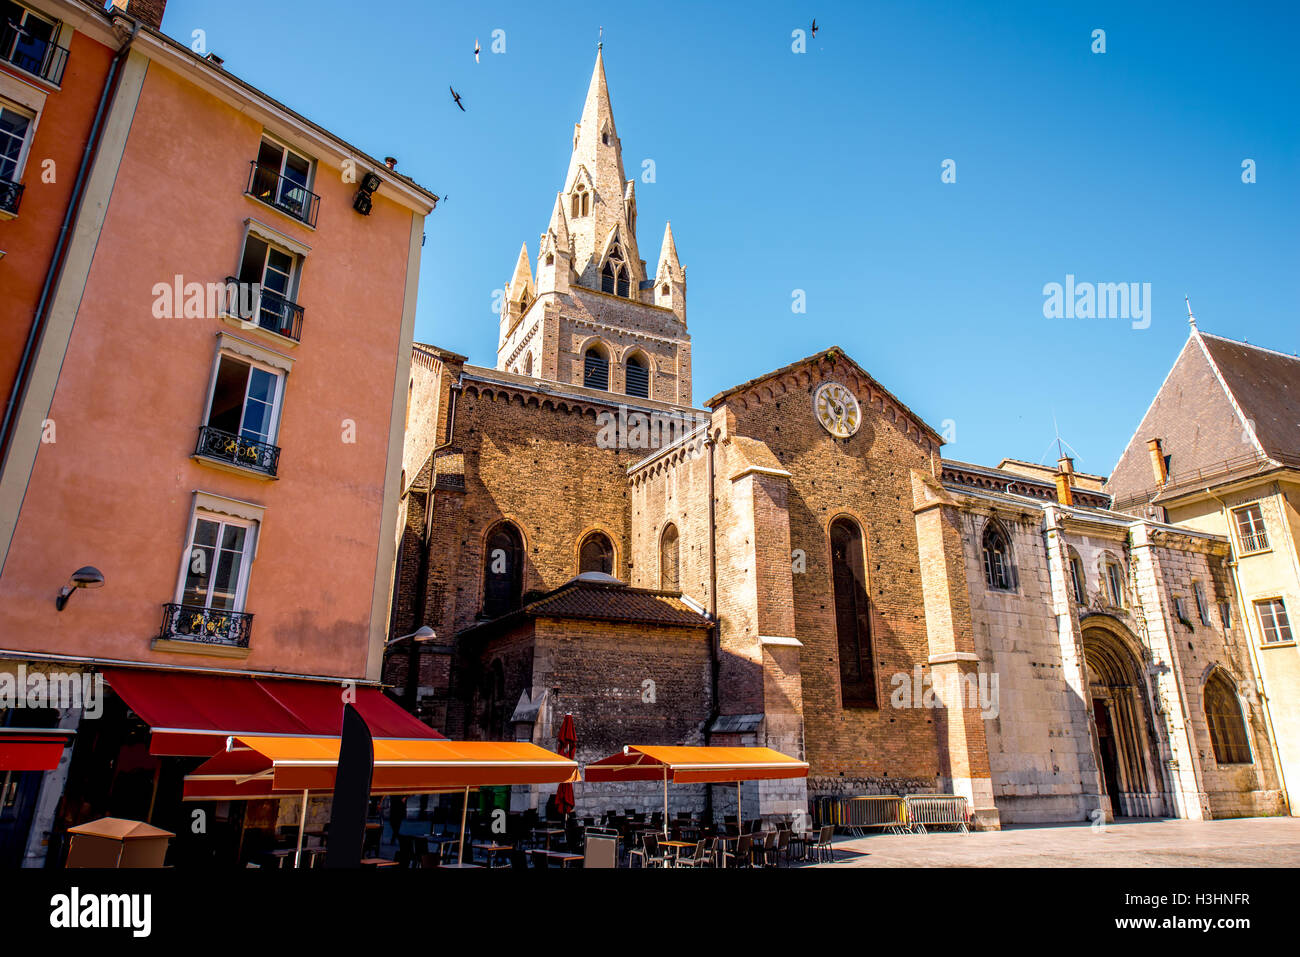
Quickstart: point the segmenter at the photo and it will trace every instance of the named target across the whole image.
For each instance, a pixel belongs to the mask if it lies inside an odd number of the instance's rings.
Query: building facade
[[[751,783],[741,795],[748,813],[797,813],[818,797],[925,791],[964,794],[980,823],[1086,820],[1115,816],[1213,816],[1276,812],[1284,806],[1264,718],[1239,633],[1213,617],[1171,624],[1173,592],[1199,582],[1206,602],[1234,600],[1224,538],[1112,512],[1100,477],[1006,460],[997,470],[943,461],[940,436],[838,347],[828,349],[734,387],[693,408],[685,277],[669,227],[653,272],[637,254],[635,187],[625,179],[602,56],[598,55],[564,179],[535,266],[522,249],[507,290],[494,369],[419,343],[411,376],[392,636],[432,627],[433,641],[389,655],[385,673],[415,711],[453,737],[515,737],[551,747],[565,713],[576,718],[579,762],[597,759],[626,744],[759,744],[798,756],[811,764],[808,781]],[[581,814],[661,801],[657,790],[582,784],[576,796]],[[680,808],[734,810],[733,789],[675,788],[670,798]],[[542,803],[547,795],[520,790],[517,804]]]
[[[302,714],[340,720],[345,692],[383,709],[377,689],[389,608],[403,424],[424,219],[438,198],[408,179],[157,30],[162,4],[94,14],[122,52],[49,304],[39,345],[15,408],[15,426],[0,478],[0,671],[19,684],[34,674],[104,681],[106,701],[6,711],[0,724],[20,728],[41,720],[70,732],[71,744],[56,768],[24,777],[21,807],[9,807],[5,855],[39,863],[64,827],[104,813],[175,824],[181,777],[218,742],[219,729],[304,731]],[[238,845],[248,823],[275,824],[275,801],[219,811]],[[159,723],[183,734],[160,740]]]
[[[1106,484],[1119,509],[1138,515],[1152,514],[1186,529],[1221,536],[1230,546],[1227,567],[1235,598],[1228,613],[1254,664],[1251,682],[1265,709],[1293,814],[1296,808],[1300,778],[1300,657],[1290,616],[1300,607],[1300,398],[1300,358],[1200,331],[1193,320],[1188,339]],[[1184,603],[1194,600],[1184,584],[1180,597]]]

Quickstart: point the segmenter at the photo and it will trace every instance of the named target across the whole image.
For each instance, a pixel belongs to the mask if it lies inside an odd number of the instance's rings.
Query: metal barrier
[[[846,831],[855,837],[860,837],[875,827],[889,833],[927,833],[927,826],[952,826],[967,834],[970,817],[965,796],[956,795],[917,794],[913,795],[877,795],[846,797],[820,797],[815,799],[812,806],[814,826],[833,825],[837,830]]]
[[[957,827],[961,833],[968,833],[968,811],[965,797],[957,795],[925,795],[909,795],[904,799],[907,823],[911,832],[925,834],[927,826],[948,825]]]
[[[879,828],[890,833],[907,833],[909,828],[905,798],[894,795],[881,795],[879,796],[860,796],[849,799],[847,803],[847,827],[855,837],[863,836],[864,832],[871,828]]]

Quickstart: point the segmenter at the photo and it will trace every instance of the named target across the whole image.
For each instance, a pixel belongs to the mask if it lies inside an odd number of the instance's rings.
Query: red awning
[[[209,757],[224,750],[228,736],[248,735],[321,737],[341,735],[344,698],[343,683],[128,669],[107,669],[103,674],[111,687],[152,730],[150,752],[155,755]],[[360,687],[349,690],[349,698],[369,726],[373,738],[445,738],[440,733],[419,721],[377,689]]]
[[[0,727],[0,771],[47,771],[57,767],[65,747],[72,739],[74,731],[65,729],[37,729]]]

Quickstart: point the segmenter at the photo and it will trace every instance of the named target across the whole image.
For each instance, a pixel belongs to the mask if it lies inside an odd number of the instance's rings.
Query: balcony
[[[248,649],[253,615],[248,613],[220,610],[197,605],[169,603],[163,605],[164,613],[158,641],[181,641]]]
[[[60,85],[68,57],[68,49],[57,45],[51,41],[37,36],[12,22],[0,23],[0,60],[47,81],[56,86]]]
[[[284,337],[296,342],[300,342],[304,312],[303,307],[260,285],[242,283],[234,277],[227,276],[225,281],[227,290],[226,314],[262,329]],[[250,301],[252,290],[256,290],[256,298]]]
[[[0,179],[0,213],[6,213],[13,216],[17,215],[24,189],[23,184]]]
[[[1261,530],[1260,532],[1252,534],[1248,533],[1240,533],[1241,544],[1242,548],[1242,554],[1249,554],[1268,550],[1270,546],[1266,530]]]
[[[280,449],[276,446],[251,440],[208,426],[202,426],[194,455],[218,461],[273,477],[277,472]]]
[[[314,228],[317,220],[319,196],[302,185],[281,175],[277,169],[261,165],[255,160],[250,163],[250,176],[246,194]]]

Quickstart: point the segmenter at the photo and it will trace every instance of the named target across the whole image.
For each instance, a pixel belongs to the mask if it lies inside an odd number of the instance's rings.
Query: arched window
[[[649,370],[645,359],[637,354],[627,358],[625,373],[626,385],[626,395],[644,398],[649,398]]]
[[[531,303],[531,300],[526,290],[525,290],[518,301],[518,315],[523,316],[527,311]]]
[[[1071,547],[1068,552],[1071,579],[1076,602],[1081,605],[1087,605],[1086,580],[1083,563],[1077,552]]]
[[[630,277],[630,272],[624,258],[621,248],[616,245],[611,249],[601,272],[601,288],[603,292],[629,299],[631,294]]]
[[[488,617],[497,617],[514,610],[521,605],[524,551],[522,536],[510,522],[501,522],[495,526],[487,536],[484,563],[483,614]]]
[[[614,550],[610,539],[603,533],[597,531],[589,533],[582,541],[579,551],[579,573],[592,572],[597,572],[613,575]]]
[[[595,389],[608,390],[609,386],[609,359],[601,347],[594,344],[586,350],[584,357],[584,386]]]
[[[1215,759],[1218,764],[1253,764],[1244,720],[1237,694],[1221,671],[1216,670],[1206,683],[1204,694],[1204,706]]]
[[[660,547],[660,590],[680,592],[680,549],[679,534],[675,525],[670,523],[665,528],[661,536]]]
[[[1009,590],[1014,589],[1014,580],[1009,542],[1005,533],[996,523],[990,521],[984,533],[982,543],[983,560],[986,583],[990,589]]]
[[[571,199],[571,214],[572,218],[576,218],[588,215],[589,211],[590,195],[586,190],[584,185],[580,183],[576,186]]]
[[[527,376],[532,376],[533,362],[532,354],[528,353],[525,358],[523,370],[523,374]]]
[[[548,253],[545,258],[545,265],[550,266],[554,265],[554,255]]]
[[[872,657],[871,610],[866,581],[862,534],[856,523],[844,517],[835,520],[830,528],[832,576],[842,704],[847,707],[877,708],[877,696]]]

